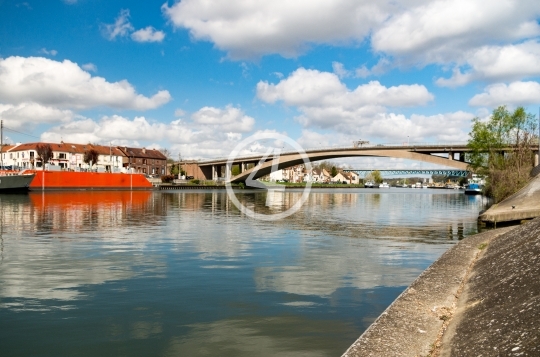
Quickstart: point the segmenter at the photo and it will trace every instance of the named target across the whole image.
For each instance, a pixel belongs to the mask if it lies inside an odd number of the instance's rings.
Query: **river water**
[[[351,189],[313,189],[307,201],[296,214],[278,221],[257,221],[242,214],[223,191],[119,192],[50,192],[0,196],[0,356],[340,356],[393,300],[428,266],[457,241],[477,232],[477,214],[487,204],[481,196],[465,196],[462,191],[426,189],[422,190],[392,188],[388,190]],[[264,214],[285,209],[300,198],[302,191],[288,190],[269,207],[264,192],[238,191],[239,201]]]

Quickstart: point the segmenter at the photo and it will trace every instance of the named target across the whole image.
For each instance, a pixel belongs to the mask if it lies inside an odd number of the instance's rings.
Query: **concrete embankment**
[[[507,356],[540,356],[540,278],[540,218],[523,225],[491,230],[466,238],[444,253],[437,261],[418,277],[346,352],[343,356]]]
[[[476,263],[473,268],[457,305],[457,309],[443,338],[440,356],[540,356],[540,217],[492,240],[487,247],[485,254]]]
[[[516,221],[538,217],[540,216],[540,174],[532,179],[525,187],[513,195],[499,203],[491,207],[479,217],[480,221],[496,224],[502,222]]]
[[[472,264],[480,252],[479,247],[497,236],[506,232],[512,228],[503,228],[496,230],[489,231],[466,238],[447,251],[415,280],[394,302],[360,337],[346,352],[343,356],[349,357],[362,356],[424,356],[428,355],[439,338],[444,324],[448,319],[456,305],[456,300]]]

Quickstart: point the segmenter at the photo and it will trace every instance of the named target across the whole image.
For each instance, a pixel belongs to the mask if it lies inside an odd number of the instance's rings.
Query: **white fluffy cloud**
[[[330,142],[322,138],[311,137],[317,142],[309,146],[324,146],[331,143],[339,145],[349,145],[354,140],[371,138],[384,143],[401,143],[409,141],[435,141],[439,142],[466,141],[471,119],[475,116],[469,113],[459,112],[426,116],[414,114],[409,117],[388,112],[391,107],[411,107],[424,105],[433,100],[433,96],[423,85],[404,85],[393,87],[386,87],[375,81],[368,82],[350,91],[335,74],[301,68],[275,85],[260,81],[257,86],[257,97],[268,103],[275,103],[281,101],[288,106],[294,107],[301,113],[295,118],[309,131],[314,128],[331,129],[335,132],[328,134],[334,137]]]
[[[148,27],[136,31],[131,34],[131,37],[134,41],[139,42],[161,42],[165,38],[165,34],[163,31],[159,31],[152,27],[153,26],[148,26]]]
[[[93,77],[87,72],[80,68],[77,64],[67,60],[60,62],[40,57],[10,57],[5,59],[0,59],[0,102],[12,104],[18,104],[28,102],[32,102],[47,106],[53,106],[63,108],[70,108],[83,109],[101,106],[107,106],[113,108],[143,110],[156,108],[168,102],[172,98],[167,90],[158,91],[154,96],[148,97],[136,93],[135,89],[127,80],[111,83],[100,77]]]
[[[149,143],[157,142],[175,152],[181,152],[184,158],[205,158],[226,156],[242,138],[242,134],[253,129],[254,119],[244,114],[242,110],[229,105],[224,108],[205,107],[192,114],[189,120],[175,120],[168,123],[154,122],[144,117],[136,117],[132,119],[117,115],[105,116],[97,121],[87,118],[66,123],[53,128],[43,134],[41,138],[42,141],[56,142],[60,141],[81,143],[92,142],[105,144],[145,146]]]
[[[439,0],[420,3],[419,6],[406,7],[405,10],[394,14],[375,31],[372,37],[372,45],[375,50],[389,54],[415,57],[421,56],[424,63],[436,62],[442,63],[461,58],[464,51],[489,43],[508,42],[534,37],[540,35],[540,26],[535,19],[540,13],[540,3],[532,1],[520,1],[502,0],[490,1],[489,6],[482,0]]]
[[[229,105],[226,108],[222,109],[211,107],[206,107],[202,108],[192,116],[193,121],[198,124],[207,125],[211,125],[215,127],[219,127],[222,131],[239,133],[251,131],[255,122],[254,118],[244,115],[242,111]]]
[[[55,124],[62,122],[68,122],[74,118],[75,116],[73,112],[69,110],[63,110],[52,107],[45,106],[35,103],[20,103],[15,105],[9,104],[0,104],[0,117],[4,122],[4,126],[15,129],[24,128],[34,124],[43,123]]]
[[[232,0],[228,1],[210,0],[202,2],[197,0],[184,0],[169,6],[166,2],[162,7],[162,11],[174,26],[188,29],[192,37],[198,40],[212,41],[217,47],[228,52],[231,58],[251,58],[273,53],[278,53],[286,57],[294,57],[302,53],[312,44],[330,43],[334,44],[356,42],[362,41],[372,27],[383,21],[387,16],[387,8],[391,2],[387,1],[376,2],[365,0],[340,0],[336,1],[316,0],[303,0],[291,1],[285,0],[263,1],[254,1]]]
[[[454,69],[452,77],[448,79],[440,78],[435,82],[441,86],[455,87],[467,84],[475,80],[493,81],[504,80],[512,80],[536,76],[540,75],[540,43],[537,41],[527,41],[518,45],[496,46],[485,46],[472,50],[465,54],[466,61],[462,64],[466,71],[464,74],[459,67]]]
[[[483,93],[475,95],[468,103],[472,106],[476,106],[495,107],[501,105],[523,105],[538,104],[540,101],[540,83],[532,81],[526,82],[513,82],[509,84],[499,83],[486,87]]]
[[[287,57],[295,57],[307,50],[311,44],[324,44],[339,45],[362,42],[369,37],[374,51],[396,57],[400,61],[412,61],[423,64],[434,63],[450,63],[463,59],[464,52],[487,45],[510,44],[540,35],[540,26],[536,20],[540,13],[540,3],[531,1],[492,0],[487,7],[484,0],[436,0],[427,2],[416,0],[383,0],[374,2],[367,0],[341,0],[329,2],[322,0],[299,0],[295,1],[279,0],[268,2],[248,2],[241,0],[220,1],[210,0],[203,2],[195,0],[182,0],[170,6],[166,2],[162,7],[163,13],[175,27],[186,28],[194,39],[213,42],[217,48],[228,52],[231,58],[252,58],[274,53]]]
[[[305,127],[313,126],[323,128],[344,128],[340,130],[372,122],[379,115],[386,112],[386,107],[410,107],[424,105],[434,99],[433,95],[422,85],[403,85],[391,87],[385,87],[375,80],[360,86],[353,90],[349,90],[339,79],[335,74],[300,68],[277,84],[270,84],[266,82],[258,82],[257,87],[257,94],[258,98],[268,103],[283,101],[285,105],[297,107],[301,114],[297,119]]]

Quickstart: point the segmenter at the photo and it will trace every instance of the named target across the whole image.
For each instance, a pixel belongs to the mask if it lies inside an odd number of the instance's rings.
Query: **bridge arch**
[[[306,153],[307,157],[311,162],[330,159],[346,157],[386,157],[399,158],[418,161],[445,166],[461,170],[466,170],[468,165],[467,163],[439,156],[404,150],[381,149],[371,150],[356,150],[352,148],[349,150],[323,151],[311,151]],[[243,172],[236,176],[231,178],[230,182],[241,182],[246,180],[253,171],[257,168],[257,172],[253,175],[253,180],[262,177],[271,173],[273,162],[271,157],[258,168],[256,166]],[[291,154],[284,154],[280,155],[278,160],[277,169],[281,169],[305,163],[302,157],[298,152]]]

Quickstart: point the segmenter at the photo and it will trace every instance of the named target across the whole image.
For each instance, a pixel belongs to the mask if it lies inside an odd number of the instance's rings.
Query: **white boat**
[[[389,184],[386,182],[384,182],[380,184],[379,187],[380,188],[390,188]]]
[[[427,189],[428,187],[428,185],[427,184],[423,184],[422,187],[423,189]]]
[[[364,185],[365,188],[379,188],[379,185],[371,181],[367,181]]]
[[[422,188],[422,183],[421,182],[417,182],[415,185],[415,188]]]

